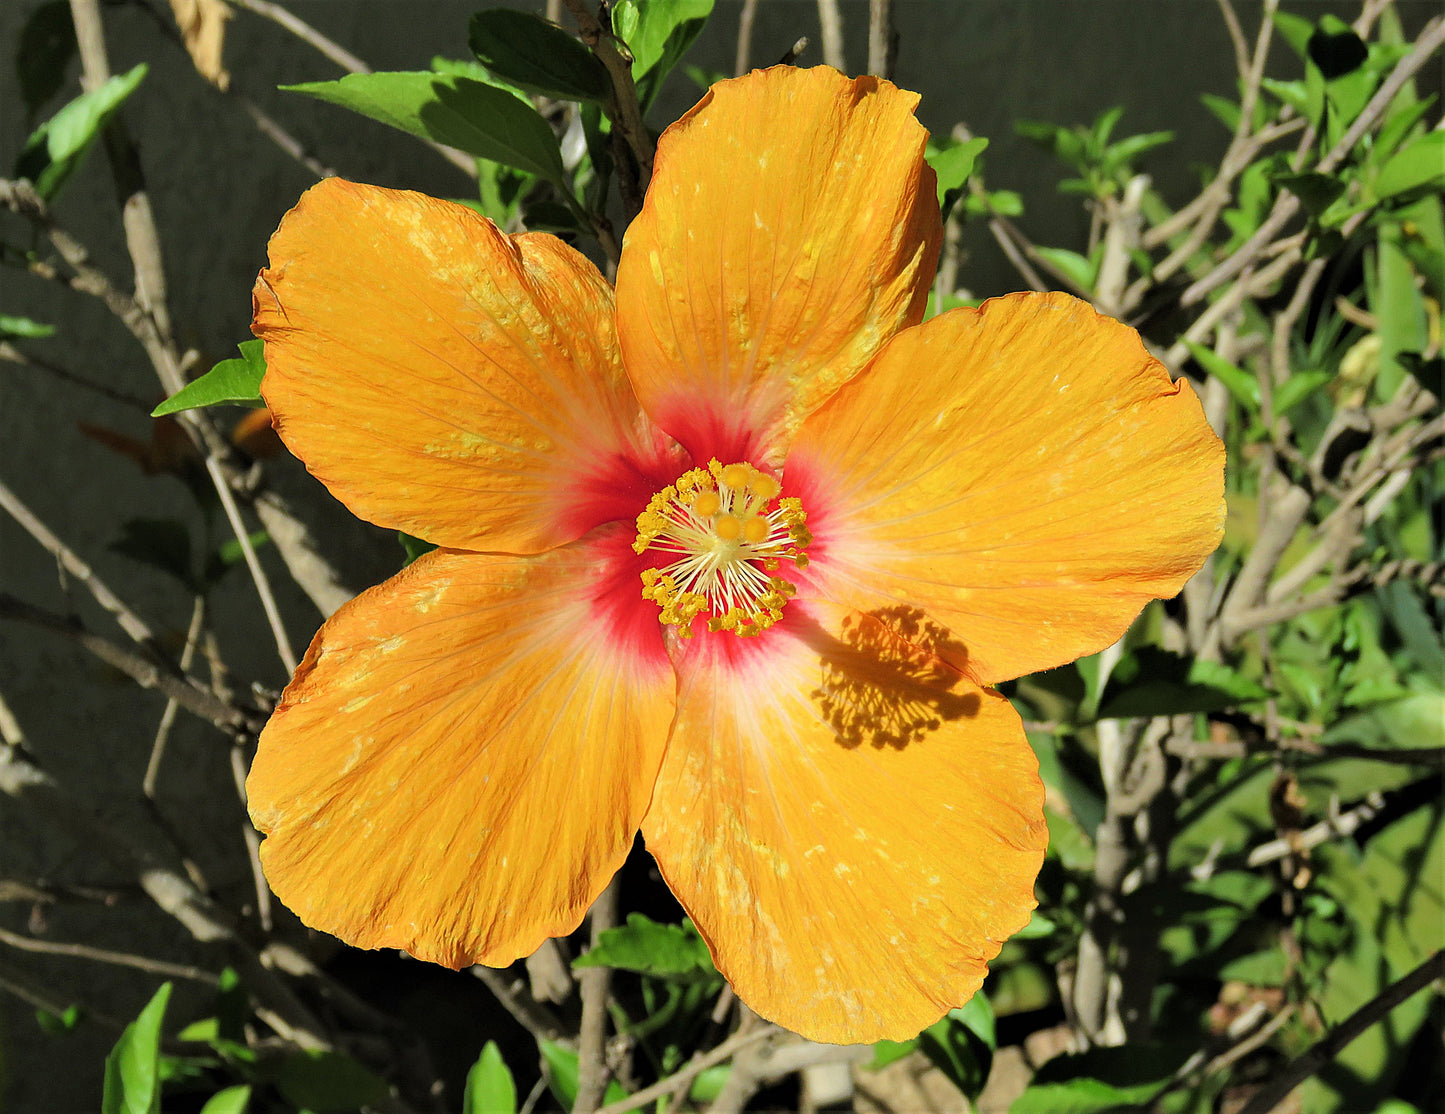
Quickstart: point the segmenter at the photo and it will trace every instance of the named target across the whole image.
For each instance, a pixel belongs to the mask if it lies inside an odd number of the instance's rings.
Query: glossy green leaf
[[[656,97],[664,81],[703,29],[714,7],[714,0],[622,0],[613,10],[614,30],[626,43],[633,57],[632,74],[638,86],[639,100],[645,112]],[[618,27],[629,28],[625,34]]]
[[[0,340],[9,339],[40,339],[54,335],[56,331],[54,326],[34,321],[28,318],[0,314]]]
[[[350,74],[336,81],[307,83],[282,87],[352,110],[413,135],[458,148],[468,154],[498,162],[562,185],[565,179],[558,142],[550,127],[531,105],[506,89],[467,78],[425,71]]]
[[[972,173],[978,156],[986,149],[989,141],[983,137],[976,137],[965,142],[954,144],[931,153],[926,158],[936,175],[938,202],[946,217],[953,199],[948,196],[961,190]]]
[[[575,1103],[579,1077],[579,1059],[576,1052],[552,1041],[539,1040],[538,1044],[549,1088],[564,1110],[570,1110]],[[603,1105],[621,1101],[626,1098],[626,1092],[614,1079],[607,1084],[603,1099]]]
[[[658,924],[640,913],[630,913],[626,924],[603,932],[598,944],[572,962],[574,968],[607,966],[670,979],[714,979],[718,977],[705,944],[691,924]]]
[[[516,1091],[513,1077],[495,1041],[487,1041],[478,1059],[468,1072],[463,1097],[462,1114],[513,1114],[516,1110]]]
[[[161,1083],[160,1064],[160,1043],[163,1020],[172,989],[172,983],[164,983],[132,1023],[128,1024],[106,1060],[101,1108],[102,1114],[160,1114]]]
[[[237,345],[242,356],[219,362],[209,371],[184,387],[152,410],[152,418],[206,406],[227,403],[256,406],[261,404],[260,385],[265,372],[263,341],[250,339]]]
[[[579,101],[605,101],[610,91],[610,79],[604,66],[582,43],[556,25],[531,13],[504,8],[493,8],[476,13],[470,21],[468,45],[481,63],[494,75],[530,91],[556,99]]]
[[[1381,168],[1373,183],[1373,191],[1376,197],[1383,200],[1418,190],[1445,188],[1445,131],[1434,130],[1418,137],[1393,155]]]
[[[321,1114],[338,1114],[378,1101],[387,1095],[388,1089],[384,1081],[349,1056],[339,1052],[315,1050],[291,1052],[273,1070],[273,1081],[285,1099],[293,1105]]]
[[[124,74],[114,76],[94,91],[81,94],[36,128],[17,157],[14,176],[30,179],[41,197],[52,202],[110,120],[145,77],[148,67],[142,62]]]
[[[200,1114],[245,1114],[248,1107],[251,1091],[250,1085],[237,1085],[225,1089],[212,1096],[201,1109]]]
[[[985,996],[979,992],[966,1006],[953,1010],[944,1018],[919,1034],[918,1047],[971,1102],[981,1092],[991,1066],[994,1043],[993,1015]]]
[[[1015,939],[1032,939],[1048,937],[1057,931],[1057,925],[1038,911],[1034,909],[1029,923],[1015,934]]]
[[[1066,249],[1049,247],[1040,247],[1036,249],[1039,256],[1078,290],[1084,292],[1092,291],[1098,275],[1098,261],[1089,259],[1078,253]]]

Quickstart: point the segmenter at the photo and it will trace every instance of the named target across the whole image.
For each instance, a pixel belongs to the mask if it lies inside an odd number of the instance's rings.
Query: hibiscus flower
[[[340,610],[322,626],[262,737],[247,787],[270,885],[303,921],[361,947],[391,947],[447,966],[508,964],[575,927],[641,836],[740,998],[763,1016],[820,1041],[907,1038],[977,991],[1003,941],[1028,921],[1046,843],[1042,785],[1018,715],[990,685],[1094,652],[1116,640],[1149,599],[1173,595],[1218,543],[1222,521],[1222,451],[1188,385],[1173,382],[1132,331],[1067,295],[1015,295],[922,321],[942,232],[915,96],[880,80],[781,67],[720,83],[661,137],[644,209],[627,232],[614,291],[589,260],[551,235],[507,235],[462,205],[333,179],[311,188],[278,228],[256,290],[254,332],[266,342],[264,394],[285,444],[357,515],[440,546]]]

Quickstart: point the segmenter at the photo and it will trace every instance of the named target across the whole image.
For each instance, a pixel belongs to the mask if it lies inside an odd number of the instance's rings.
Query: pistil
[[[661,622],[678,626],[683,636],[690,636],[693,620],[705,615],[710,630],[754,636],[779,621],[785,604],[795,593],[796,585],[776,574],[786,560],[801,569],[808,562],[804,550],[812,539],[805,526],[806,516],[798,498],[779,498],[781,487],[776,478],[743,461],[722,465],[715,459],[705,468],[693,468],[654,496],[637,520],[638,534],[633,547],[639,554],[650,550],[671,558],[670,563],[643,571],[643,597],[659,604]]]

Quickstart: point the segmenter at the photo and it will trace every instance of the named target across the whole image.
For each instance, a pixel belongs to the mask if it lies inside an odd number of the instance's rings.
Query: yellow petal
[[[717,84],[694,109],[662,134],[644,209],[628,230],[617,278],[619,333],[629,374],[648,413],[700,460],[758,459],[763,447],[779,452],[800,419],[860,369],[894,332],[921,319],[942,235],[934,175],[923,159],[926,132],[912,116],[918,97],[870,76],[849,80],[833,70],[778,67]]]
[[[708,942],[717,964],[744,1002],[762,1015],[817,1041],[848,1043],[911,1037],[977,991],[1003,940],[1027,922],[1047,838],[1037,766],[1016,714],[1000,695],[974,685],[930,652],[934,627],[906,608],[877,616],[843,615],[795,601],[784,620],[756,639],[700,634],[679,665],[678,714],[643,832],[665,878]]]
[[[645,424],[619,362],[613,323],[613,292],[590,262],[552,236],[504,236],[491,222],[462,206],[415,194],[327,179],[307,192],[270,241],[270,264],[256,284],[254,332],[265,340],[267,371],[262,388],[284,442],[353,512],[374,522],[458,548],[530,553],[575,539],[602,521],[633,518],[652,492],[677,473],[671,462],[651,473],[658,443]]]
[[[949,658],[985,685],[1072,660],[1115,642],[1150,599],[1174,596],[1218,544],[1223,530],[1223,449],[1187,382],[1173,382],[1132,331],[1066,294],[1025,294],[989,301],[979,310],[954,310],[896,337],[874,365],[805,423],[786,465],[786,483],[807,507],[816,590],[858,609],[910,603],[949,628],[961,647]]]
[[[305,923],[363,948],[396,948],[453,968],[475,962],[502,966],[530,953],[547,937],[571,932],[627,855],[650,796],[673,705],[673,680],[653,614],[639,607],[630,535],[618,533],[526,559],[437,550],[339,610],[321,629],[263,734],[247,786],[252,819],[266,835],[261,858],[273,890]]]

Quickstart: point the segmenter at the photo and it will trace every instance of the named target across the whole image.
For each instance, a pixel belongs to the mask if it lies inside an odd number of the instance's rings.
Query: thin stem
[[[230,488],[215,458],[207,456],[206,466],[250,572],[273,636],[278,653],[288,674],[295,673],[297,659],[285,630],[268,578],[262,569]]]
[[[606,966],[585,967],[578,977],[582,1002],[579,1043],[578,1087],[572,1114],[593,1114],[601,1101],[609,1075],[606,1054],[608,1012],[607,1006],[611,985],[611,968]],[[593,905],[590,915],[591,946],[595,948],[601,945],[604,933],[616,925],[620,892],[618,877],[614,877]]]
[[[135,969],[165,976],[216,985],[219,981],[213,973],[197,967],[175,964],[142,956],[94,947],[88,945],[41,940],[0,928],[0,942],[19,950],[82,959]]]
[[[844,45],[843,24],[837,0],[817,0],[824,63],[842,72],[847,71]]]
[[[753,29],[758,0],[744,0],[739,16],[737,45],[734,70],[735,75],[740,76],[748,72],[751,67],[750,63]]]
[[[600,1108],[594,1114],[628,1114],[657,1100],[674,1095],[690,1086],[694,1079],[709,1068],[725,1061],[741,1051],[777,1034],[779,1030],[775,1026],[763,1025],[740,1030],[709,1052],[696,1054],[687,1064],[657,1083],[631,1094],[625,1099]]]
[[[174,698],[169,697],[155,736],[142,783],[142,792],[147,799],[154,801],[156,784],[169,737],[179,705]],[[189,672],[202,631],[206,609],[204,595],[197,594],[193,603],[193,610],[184,648],[179,663],[179,670],[184,674]]]
[[[1255,1094],[1239,1114],[1268,1114],[1298,1086],[1324,1067],[1347,1046],[1403,1002],[1445,975],[1445,949],[1437,951],[1413,970],[1387,987],[1359,1008],[1322,1040],[1273,1075],[1268,1083]]]
[[[898,43],[898,36],[894,21],[893,0],[869,0],[868,72],[875,76],[891,80],[895,71]]]

